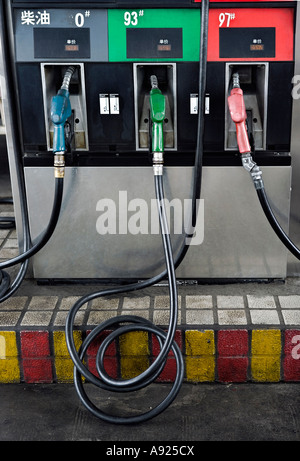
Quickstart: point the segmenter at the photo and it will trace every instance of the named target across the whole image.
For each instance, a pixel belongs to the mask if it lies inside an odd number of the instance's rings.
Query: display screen
[[[237,28],[231,27],[229,28],[220,28],[219,32],[220,44],[220,58],[257,58],[264,57],[269,58],[276,57],[275,52],[275,37],[276,31],[275,27],[265,28],[251,28],[253,27]]]
[[[182,43],[182,28],[129,28],[126,30],[127,48],[127,58],[143,59],[160,58],[182,58],[183,54]]]
[[[90,30],[87,28],[83,29],[75,28],[34,28],[34,58],[90,58]]]

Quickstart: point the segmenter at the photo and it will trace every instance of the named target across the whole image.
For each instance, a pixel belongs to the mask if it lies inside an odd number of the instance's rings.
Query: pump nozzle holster
[[[233,88],[228,99],[228,104],[231,117],[236,126],[237,136],[237,141],[240,153],[242,154],[251,152],[251,148],[250,145],[246,126],[246,122],[247,116],[243,94],[242,88]]]
[[[70,101],[69,96],[69,92],[64,89],[60,89],[57,94],[57,95],[52,98],[51,111],[51,119],[54,125],[53,149],[53,153],[60,152],[64,153],[66,149],[65,140],[65,136],[64,129],[65,123],[72,113]]]

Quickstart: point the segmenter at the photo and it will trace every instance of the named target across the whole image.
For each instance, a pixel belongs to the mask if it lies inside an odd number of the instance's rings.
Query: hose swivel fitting
[[[164,161],[163,156],[163,152],[153,152],[153,157],[152,161],[153,163],[153,167],[154,175],[156,176],[163,175],[163,165]]]
[[[65,161],[64,152],[56,152],[54,156],[54,174],[55,178],[64,178],[65,172]]]
[[[241,154],[241,156],[242,164],[246,171],[248,171],[250,174],[254,183],[256,190],[261,189],[265,186],[263,186],[262,172],[259,167],[253,159],[251,154],[249,153],[244,153],[246,154]]]

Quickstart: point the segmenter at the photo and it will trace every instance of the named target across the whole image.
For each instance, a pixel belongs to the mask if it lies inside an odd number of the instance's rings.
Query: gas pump
[[[123,292],[124,286],[89,295],[81,299],[70,311],[66,325],[66,337],[68,349],[76,367],[74,374],[76,388],[83,403],[100,418],[113,423],[130,423],[144,421],[155,416],[165,409],[175,398],[180,388],[184,374],[183,360],[179,348],[173,340],[177,323],[177,290],[175,270],[182,260],[188,248],[186,241],[174,261],[164,201],[163,175],[164,149],[176,149],[177,144],[175,83],[176,79],[175,64],[157,62],[134,67],[136,71],[133,76],[139,89],[135,94],[136,108],[142,100],[143,113],[149,113],[148,122],[144,119],[141,124],[148,123],[148,136],[145,149],[145,139],[138,125],[135,149],[144,151],[137,163],[148,161],[148,151],[152,152],[152,158],[158,214],[164,250],[166,270],[143,282],[127,285],[124,290],[131,291],[150,286],[167,276],[170,289],[170,325],[167,333],[138,317],[122,317],[111,320],[110,325],[130,322],[131,324],[117,329],[99,351],[98,370],[101,380],[92,375],[82,363],[86,345],[77,353],[73,339],[73,328],[74,318],[79,308],[91,298]],[[58,57],[62,57],[65,51],[78,52],[84,60],[90,57],[88,34],[72,31],[71,40],[65,30],[41,30],[33,28],[34,58],[30,54],[25,57],[21,48],[16,47],[17,62],[14,76],[19,85],[20,96],[26,86],[34,85],[37,98],[42,96],[45,119],[45,133],[46,146],[32,146],[31,141],[39,137],[40,117],[36,118],[35,133],[22,132],[25,151],[23,158],[24,165],[30,157],[27,172],[37,174],[33,159],[39,157],[38,164],[47,188],[48,184],[46,179],[49,159],[54,153],[55,197],[52,215],[45,233],[32,247],[13,260],[6,262],[4,267],[23,261],[36,254],[47,243],[53,241],[54,229],[59,228],[64,212],[62,206],[62,181],[65,176],[65,163],[73,169],[75,165],[82,167],[89,158],[94,156],[92,146],[93,136],[91,131],[84,131],[89,113],[86,106],[84,81],[87,77],[87,67],[83,73],[83,63],[41,63],[37,66],[27,64],[28,60],[51,57],[50,41],[56,34],[58,41]],[[158,406],[143,415],[126,418],[109,416],[96,409],[87,397],[82,386],[81,374],[100,387],[116,391],[133,391],[145,386],[154,380],[161,372],[171,348],[177,363],[177,373],[175,381],[169,394]],[[161,346],[161,351],[153,364],[139,376],[130,380],[118,382],[107,375],[103,365],[103,355],[108,345],[117,335],[136,330],[146,331],[156,335]],[[185,13],[185,29],[189,24],[188,19],[192,19],[198,28],[198,40],[195,47],[200,57],[198,90],[201,114],[198,118],[198,139],[195,157],[195,178],[193,188],[193,221],[196,221],[196,199],[199,195],[203,152],[203,107],[206,71],[208,0],[201,10],[201,37],[200,44],[200,12],[198,6],[193,12],[180,10]],[[182,58],[182,30],[178,27],[173,30],[155,30],[156,37],[170,37],[159,41],[146,57],[160,56],[159,52],[164,52],[161,57]],[[121,107],[119,94],[115,93],[107,99],[105,94],[99,94],[100,115],[117,115]],[[37,18],[42,21],[39,12],[33,17],[30,10],[20,12],[26,26]],[[100,163],[108,159],[107,148],[102,138],[98,138],[97,150],[106,152]],[[144,52],[148,53],[148,30],[142,31],[141,37],[144,42]],[[93,335],[89,335],[88,342],[104,328],[108,326],[107,321],[93,331]],[[136,38],[128,38],[128,47],[135,56],[136,52],[134,45]],[[28,202],[31,202],[28,186],[32,182],[25,174],[25,184]],[[118,148],[127,154],[122,161],[128,162],[128,146],[121,143]],[[107,10],[102,10],[95,15],[103,20],[107,18]],[[44,11],[42,20],[50,23],[50,13]],[[173,16],[179,21],[179,11],[173,11]],[[38,70],[41,74],[40,85],[36,79]],[[23,127],[26,122],[21,115],[19,122]],[[161,9],[159,13],[164,19],[166,13]],[[63,78],[61,89],[56,83]],[[89,155],[79,152],[91,149]],[[25,106],[21,103],[18,108],[22,111]],[[127,73],[132,65],[123,68]],[[31,149],[43,152],[41,156]],[[28,99],[23,92],[23,102]],[[79,14],[75,16],[79,26]],[[114,158],[111,165],[116,169]],[[123,15],[126,23],[127,13]],[[88,114],[85,121],[83,114]],[[107,72],[104,66],[101,71]]]

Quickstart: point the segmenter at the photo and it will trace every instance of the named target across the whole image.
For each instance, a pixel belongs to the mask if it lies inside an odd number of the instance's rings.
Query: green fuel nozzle
[[[153,125],[152,132],[152,152],[162,152],[164,147],[163,144],[163,124],[165,117],[165,98],[161,91],[158,87],[158,83],[156,75],[152,75],[150,79],[151,83],[150,100],[150,114]]]
[[[163,154],[164,149],[163,130],[163,124],[165,117],[165,98],[161,91],[158,87],[158,83],[156,75],[152,75],[150,79],[151,83],[150,100],[150,115],[152,123],[152,148],[153,158],[154,170],[155,174],[162,174]]]

